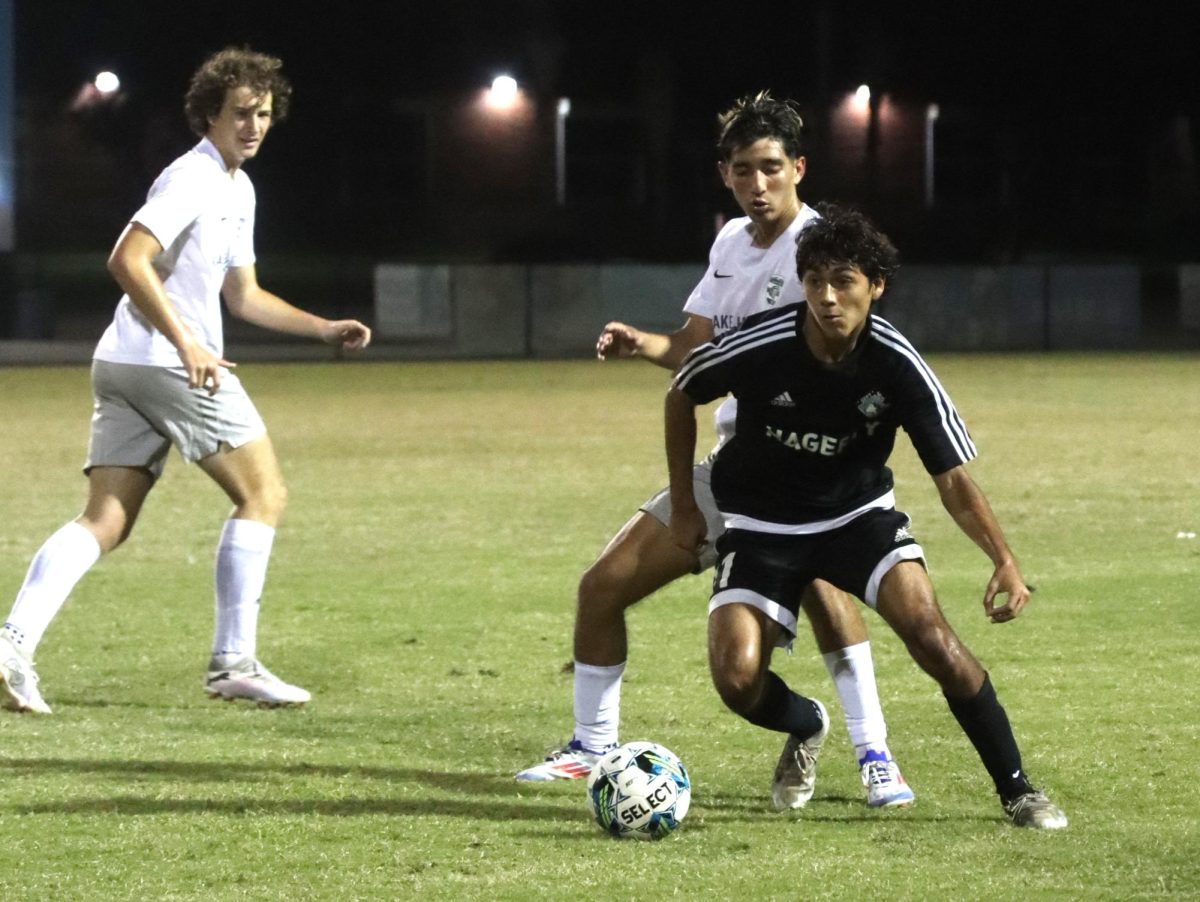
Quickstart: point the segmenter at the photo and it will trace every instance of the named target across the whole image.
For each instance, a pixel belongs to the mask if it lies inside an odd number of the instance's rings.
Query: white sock
[[[617,743],[620,712],[620,692],[625,663],[609,666],[588,665],[575,660],[574,669],[574,706],[575,728],[574,737],[587,749],[598,751]]]
[[[876,684],[869,640],[858,644],[823,654],[822,657],[833,681],[842,706],[850,739],[860,759],[871,749],[887,753],[887,732]]]
[[[215,565],[215,625],[213,645],[213,658],[223,657],[222,664],[231,663],[239,658],[256,655],[256,634],[260,600],[265,582],[267,568],[275,534],[275,528],[260,522],[241,519],[230,519],[225,523],[217,549]]]
[[[5,634],[26,656],[31,658],[45,631],[76,584],[100,557],[101,549],[94,535],[75,520],[63,526],[46,540],[35,555],[3,629]]]

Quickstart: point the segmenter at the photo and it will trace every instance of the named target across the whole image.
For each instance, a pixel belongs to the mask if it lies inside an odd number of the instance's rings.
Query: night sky
[[[538,98],[571,97],[574,104],[598,107],[627,103],[654,82],[668,86],[674,139],[684,146],[711,146],[715,114],[740,95],[767,87],[810,108],[863,82],[896,98],[956,110],[964,142],[974,132],[984,144],[1002,126],[1030,198],[1049,193],[1069,199],[1090,193],[1085,180],[1060,191],[1084,167],[1104,172],[1095,190],[1113,193],[1122,210],[1132,210],[1147,187],[1146,145],[1180,116],[1193,135],[1200,114],[1200,29],[1186,21],[1186,3],[933,3],[797,2],[786,4],[690,3],[474,2],[369,2],[147,3],[142,0],[16,0],[17,110],[45,119],[68,104],[82,83],[103,68],[119,72],[126,92],[121,110],[89,126],[92,139],[112,147],[143,144],[130,178],[141,195],[160,160],[146,161],[146,122],[154,122],[164,154],[178,152],[190,142],[179,110],[188,75],[206,54],[227,45],[246,45],[282,56],[296,90],[287,148],[268,145],[271,161],[256,161],[266,185],[312,179],[313,169],[330,160],[350,170],[358,152],[366,158],[391,127],[395,105],[407,99],[463,93],[485,86],[498,71],[510,72]],[[39,152],[25,129],[19,159]],[[133,187],[119,186],[119,204],[136,202]],[[41,235],[37,221],[28,223],[26,234]],[[691,186],[699,177],[690,174],[676,184]]]
[[[1011,104],[1031,109],[1068,102],[1096,109],[1130,110],[1142,105],[1195,104],[1200,91],[1199,28],[1188,23],[1187,3],[1110,4],[1047,2],[904,3],[822,2],[760,5],[700,2],[674,4],[550,2],[543,0],[408,2],[360,2],[145,3],[140,0],[17,0],[18,90],[43,97],[70,92],[78,80],[102,66],[119,70],[147,96],[176,96],[198,59],[221,46],[246,43],[284,57],[301,93],[327,102],[341,94],[361,93],[376,99],[484,84],[495,71],[505,68],[546,93],[613,100],[633,88],[628,76],[646,56],[657,58],[680,78],[682,107],[709,112],[737,94],[767,86],[790,96],[817,89],[821,7],[829,19],[827,79],[831,91],[869,81],[889,90],[946,103]]]

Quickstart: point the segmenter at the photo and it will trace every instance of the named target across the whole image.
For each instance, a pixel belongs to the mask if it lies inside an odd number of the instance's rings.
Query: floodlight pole
[[[926,209],[932,209],[935,201],[935,146],[934,142],[935,134],[935,124],[939,117],[940,112],[939,107],[936,103],[931,103],[926,106],[925,116],[924,167],[924,202]]]
[[[566,119],[571,109],[570,98],[560,97],[557,102],[555,120],[555,163],[556,185],[556,204],[561,207],[566,205],[566,160],[565,133]]]

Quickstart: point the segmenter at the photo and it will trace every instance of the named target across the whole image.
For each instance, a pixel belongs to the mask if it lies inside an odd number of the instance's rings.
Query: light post
[[[557,205],[561,207],[566,205],[566,121],[571,109],[570,98],[560,97],[557,102],[555,121],[555,155],[556,199]]]
[[[935,146],[934,142],[935,134],[935,124],[939,117],[940,112],[939,107],[936,103],[931,103],[926,106],[925,114],[924,169],[924,201],[926,209],[932,209],[935,201]]]

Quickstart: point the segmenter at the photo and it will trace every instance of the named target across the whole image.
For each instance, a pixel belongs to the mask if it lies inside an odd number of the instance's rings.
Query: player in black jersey
[[[769,667],[773,646],[792,640],[803,587],[819,577],[860,598],[887,620],[919,665],[939,684],[954,715],[977,750],[1014,825],[1054,829],[1068,824],[1063,812],[1027,781],[1012,729],[985,670],[952,630],[938,604],[908,517],[894,507],[892,474],[886,465],[901,427],[909,435],[949,514],[995,566],[983,597],[984,612],[996,623],[1014,619],[1031,596],[990,505],[963,466],[977,454],[965,426],[934,373],[902,334],[870,311],[898,267],[898,254],[888,238],[857,212],[830,207],[801,234],[795,259],[807,302],[749,318],[740,331],[694,349],[680,369],[666,400],[666,437],[671,486],[673,540],[692,550],[704,536],[704,521],[693,498],[692,467],[695,450],[695,407],[730,393],[739,399],[735,437],[720,450],[713,468],[712,488],[728,529],[718,543],[709,625],[709,658],[715,686],[728,707],[753,724],[788,733],[798,745],[828,726],[819,704],[790,690]]]

